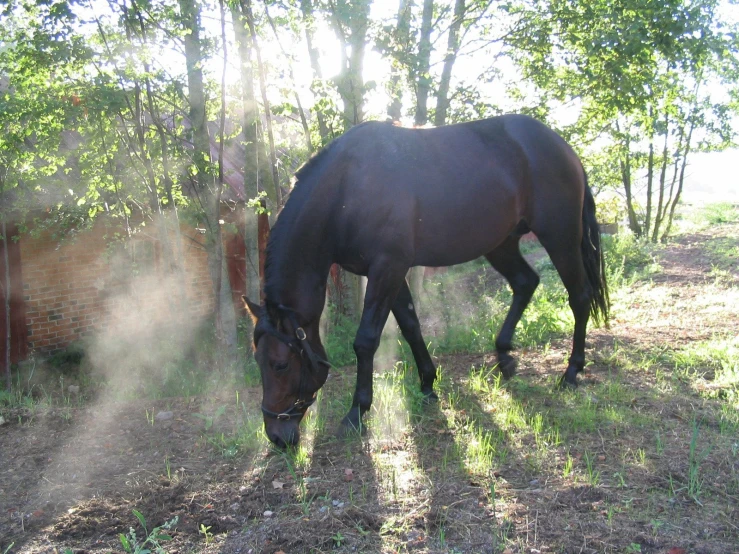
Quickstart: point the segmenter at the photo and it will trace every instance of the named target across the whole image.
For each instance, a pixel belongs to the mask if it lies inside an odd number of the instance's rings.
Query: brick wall
[[[49,231],[37,237],[26,235],[20,241],[24,297],[30,349],[48,354],[56,352],[70,343],[114,326],[145,322],[149,324],[170,321],[181,316],[182,304],[178,303],[176,291],[182,284],[163,281],[161,253],[154,229],[147,225],[147,234],[137,234],[132,246],[111,245],[107,238],[119,230],[99,221],[93,229],[79,233],[74,239],[57,240]],[[207,317],[213,311],[211,283],[207,267],[206,252],[197,244],[203,242],[196,230],[182,226],[182,244],[186,278],[185,287],[189,311],[185,318]]]

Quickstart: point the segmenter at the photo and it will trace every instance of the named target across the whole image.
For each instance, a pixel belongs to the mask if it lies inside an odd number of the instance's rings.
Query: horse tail
[[[602,323],[607,326],[609,317],[610,303],[608,287],[606,277],[604,256],[601,244],[600,228],[595,216],[595,202],[590,188],[588,184],[587,174],[584,173],[585,181],[585,194],[582,215],[583,232],[581,245],[582,257],[588,282],[592,291],[590,303],[590,313],[595,323]]]

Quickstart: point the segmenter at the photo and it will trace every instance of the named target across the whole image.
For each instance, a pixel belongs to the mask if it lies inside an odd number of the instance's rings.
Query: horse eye
[[[281,362],[279,363],[275,363],[274,366],[275,371],[280,372],[286,370],[288,366],[288,362]]]

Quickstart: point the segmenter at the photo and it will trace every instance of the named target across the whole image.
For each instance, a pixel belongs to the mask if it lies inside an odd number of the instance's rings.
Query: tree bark
[[[369,14],[371,0],[358,0],[354,2],[347,2],[343,0],[340,9],[334,10],[333,16],[335,29],[342,44],[342,69],[336,80],[337,86],[343,105],[344,131],[363,121],[364,96],[363,65]],[[344,14],[343,20],[339,12]]]
[[[659,183],[659,190],[657,208],[655,216],[652,237],[652,242],[657,242],[659,237],[659,232],[666,209],[663,205],[666,182],[666,174],[668,162],[668,148],[669,126],[669,121],[667,113],[665,113],[665,137],[662,155],[661,169]]]
[[[646,211],[644,225],[644,236],[647,241],[649,239],[651,227],[652,209],[652,197],[654,174],[654,124],[653,109],[650,105],[649,114],[649,123],[650,127],[649,136],[649,143],[648,150],[649,150],[647,166],[647,176]]]
[[[307,149],[309,154],[314,153],[314,148],[312,142],[310,130],[298,91],[294,76],[293,65],[293,60],[284,49],[275,24],[269,13],[268,6],[265,2],[264,7],[266,16],[272,30],[275,39],[288,66],[288,76],[290,81],[290,85],[293,89],[293,96],[295,100],[298,113],[304,133]]]
[[[682,161],[678,183],[678,188],[670,208],[669,216],[666,227],[661,239],[664,242],[669,235],[673,222],[676,206],[678,205],[683,188],[686,165],[687,165],[687,158],[690,152],[690,147],[692,136],[695,126],[695,121],[693,117],[691,117],[690,127],[687,136],[685,143],[685,148],[683,152]]]
[[[311,0],[301,0],[301,10],[303,15],[304,29],[314,81],[323,79],[318,49],[314,45],[314,36],[315,28],[314,23],[313,6]],[[322,110],[318,109],[315,111],[318,123],[319,133],[321,138],[322,146],[326,146],[330,140],[330,133]],[[317,90],[313,83],[310,88],[314,95],[317,95]]]
[[[257,36],[252,9],[251,0],[241,0],[241,8],[250,32],[251,42],[255,52],[257,60],[257,65],[260,89],[265,116],[268,140],[270,165],[274,185],[273,198],[279,208],[283,203],[282,192],[280,186],[274,142],[270,104],[267,94],[266,83],[266,77]]]
[[[184,39],[190,108],[189,115],[193,139],[193,156],[196,169],[195,183],[207,231],[206,238],[206,246],[210,276],[213,284],[216,332],[219,341],[226,351],[233,353],[236,346],[235,342],[231,342],[231,337],[235,337],[235,322],[232,330],[230,318],[224,316],[233,305],[231,295],[224,295],[224,262],[222,236],[220,224],[220,208],[219,195],[216,190],[218,185],[213,178],[210,166],[210,139],[206,117],[206,99],[201,66],[204,62],[200,34],[200,10],[196,0],[179,0],[186,33]]]
[[[171,194],[171,181],[168,169],[168,152],[166,139],[160,118],[154,103],[149,80],[147,76],[142,82],[134,78],[133,97],[133,104],[126,98],[132,117],[132,122],[134,129],[135,141],[129,141],[127,145],[129,155],[132,159],[138,157],[143,164],[146,172],[145,183],[149,198],[149,207],[155,226],[162,258],[164,262],[163,278],[174,281],[175,294],[167,295],[167,301],[173,318],[185,317],[187,307],[184,278],[184,267],[180,264],[181,259],[176,256],[170,239],[167,220],[161,202],[157,176],[154,167],[147,134],[147,117],[157,130],[162,150],[161,154],[164,171],[162,178]],[[135,47],[133,38],[138,37],[139,46],[147,44],[146,29],[142,15],[136,2],[131,0],[132,13],[124,3],[123,9],[126,37],[133,52]],[[149,63],[143,62],[144,70],[147,75],[151,72]],[[123,114],[119,112],[122,119]]]
[[[223,53],[223,66],[221,80],[221,100],[219,120],[218,167],[218,179],[214,203],[219,213],[219,229],[220,227],[220,210],[222,195],[225,186],[224,173],[225,132],[226,120],[226,77],[228,54],[225,26],[225,0],[219,0],[221,31],[221,46]],[[232,353],[235,354],[237,339],[235,314],[232,291],[227,269],[227,260],[224,255],[222,235],[220,241],[221,270],[219,275],[217,288],[220,293],[221,317],[223,331],[226,344],[232,345]]]
[[[168,270],[174,275],[175,287],[177,293],[180,313],[176,315],[182,318],[189,314],[189,305],[185,286],[186,279],[178,212],[172,191],[174,185],[171,175],[169,149],[167,134],[158,109],[154,101],[149,78],[147,77],[144,83],[148,110],[153,123],[156,129],[160,144],[162,168],[162,180],[169,210],[163,210],[159,201],[160,221],[163,228],[163,236],[160,240],[165,259],[172,265]],[[139,28],[141,39],[144,45],[148,43],[143,17],[135,1],[131,2],[139,22]],[[146,62],[143,67],[147,75],[151,72],[149,66]],[[172,240],[170,240],[170,229],[172,233]]]
[[[431,38],[433,11],[433,0],[424,0],[422,16],[421,32],[420,36],[418,54],[418,62],[416,68],[416,102],[415,125],[419,127],[426,125],[428,118],[428,109],[427,104],[431,86],[430,67],[430,57],[432,48],[431,43]]]
[[[450,26],[447,47],[447,52],[445,58],[441,77],[437,94],[437,102],[434,117],[434,124],[438,127],[446,124],[449,105],[449,90],[453,66],[460,48],[460,29],[466,10],[465,0],[456,0],[454,10],[454,18]]]
[[[668,219],[668,225],[669,223],[669,219],[670,207],[671,207],[675,192],[675,187],[677,183],[679,168],[680,170],[680,160],[677,156],[673,164],[673,175],[671,179],[669,193],[665,202],[665,215]],[[682,152],[683,146],[683,141],[685,137],[685,124],[681,124],[679,128],[679,136],[676,149],[677,153]],[[660,240],[663,241],[666,236],[664,232]]]
[[[418,61],[415,69],[416,93],[416,106],[414,122],[415,126],[420,127],[425,126],[428,121],[428,98],[431,86],[430,66],[432,21],[434,5],[432,0],[424,0],[423,6],[421,28],[418,50]],[[420,304],[424,280],[425,268],[421,266],[410,268],[408,276],[409,285],[417,309]]]
[[[334,28],[341,42],[342,68],[336,80],[337,86],[343,105],[344,131],[363,121],[364,85],[362,72],[371,0],[359,0],[355,2],[348,2],[341,0],[341,9],[334,9],[332,16]],[[344,303],[345,306],[350,305],[353,313],[347,315],[358,321],[362,313],[364,288],[360,277],[342,270],[339,274],[341,288],[345,290],[350,302]]]
[[[625,140],[623,157],[619,161],[626,199],[627,209],[629,220],[629,229],[637,236],[641,236],[642,230],[639,224],[637,215],[635,211],[633,200],[631,176],[630,138],[626,135]]]
[[[413,0],[400,0],[397,16],[397,23],[395,32],[394,43],[393,59],[391,63],[391,72],[387,87],[390,98],[390,103],[387,109],[388,117],[393,121],[399,121],[402,115],[402,87],[403,63],[400,58],[403,54],[407,55],[410,44],[410,29],[411,15],[413,4]]]
[[[0,213],[0,217],[2,221],[0,232],[2,232],[4,271],[3,280],[4,278],[4,295],[5,323],[6,333],[4,338],[5,342],[5,359],[3,360],[5,377],[5,385],[8,392],[12,391],[11,360],[11,315],[10,311],[11,297],[11,283],[9,259],[9,247],[5,214]]]
[[[244,16],[240,11],[240,6],[231,6],[236,43],[239,50],[243,121],[243,130],[245,146],[244,185],[246,201],[255,201],[261,191],[271,187],[272,175],[268,167],[266,151],[260,130],[260,122],[258,106],[255,96],[252,63],[252,50],[251,39]],[[255,208],[247,206],[244,210],[245,274],[246,282],[246,295],[256,303],[260,299],[261,284],[259,268],[258,216]]]

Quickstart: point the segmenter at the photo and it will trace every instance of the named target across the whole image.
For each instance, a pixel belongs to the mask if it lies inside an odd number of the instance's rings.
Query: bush
[[[598,221],[602,224],[609,223],[617,223],[625,219],[627,214],[625,202],[620,196],[602,194],[595,198],[596,204],[596,212]]]
[[[639,239],[629,232],[623,232],[616,235],[602,235],[601,242],[605,259],[607,279],[612,288],[625,283],[630,283],[639,278],[648,276],[659,271],[659,266],[654,259],[654,253],[660,246],[644,240]]]
[[[86,355],[86,347],[80,342],[75,342],[70,344],[64,349],[51,356],[48,360],[48,365],[65,375],[73,374],[77,372]]]

